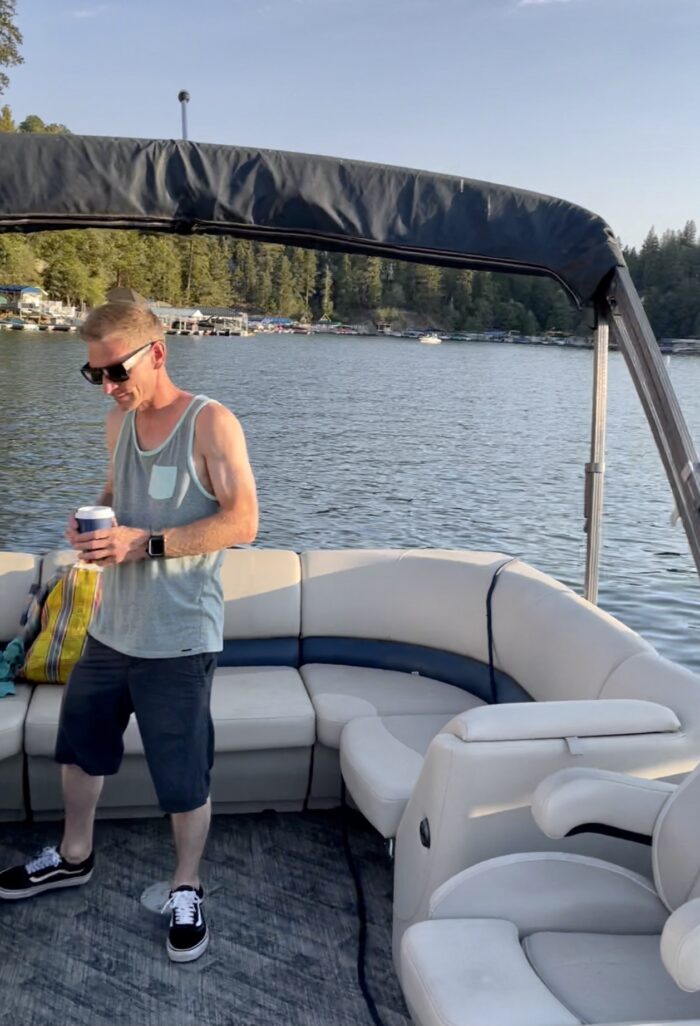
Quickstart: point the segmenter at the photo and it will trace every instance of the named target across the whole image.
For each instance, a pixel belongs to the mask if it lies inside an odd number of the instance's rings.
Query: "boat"
[[[419,342],[425,344],[434,345],[441,344],[441,338],[437,335],[433,333],[427,333],[419,337]]]
[[[672,811],[697,790],[691,772],[700,762],[700,678],[668,660],[597,606],[605,451],[606,365],[611,341],[621,350],[654,437],[694,562],[700,571],[700,462],[654,336],[613,232],[601,218],[568,202],[489,183],[325,157],[184,142],[7,134],[0,149],[0,231],[119,227],[157,231],[211,233],[472,269],[548,276],[595,319],[590,458],[585,467],[585,576],[583,596],[507,553],[404,548],[393,550],[229,550],[225,555],[226,637],[215,684],[219,725],[212,793],[217,819],[208,866],[217,900],[212,959],[176,976],[164,962],[155,920],[136,919],[124,896],[145,886],[144,905],[163,882],[147,878],[166,840],[135,728],[128,735],[125,768],[107,782],[99,834],[104,855],[91,902],[79,892],[56,895],[51,946],[45,945],[47,903],[17,903],[3,949],[3,968],[20,984],[3,991],[8,1021],[114,1021],[116,1004],[138,1026],[166,1026],[196,988],[197,1022],[360,1022],[362,1017],[423,1026],[449,1021],[467,1025],[700,1022],[697,902],[687,901],[699,872],[694,810]],[[60,816],[60,787],[50,748],[60,709],[60,689],[41,685],[0,706],[2,809],[7,850],[26,850],[28,808],[35,814],[30,836],[44,835],[40,820]],[[19,619],[22,595],[59,565],[61,553],[2,552],[0,582],[5,635]],[[118,961],[94,943],[94,917],[105,914],[120,944]],[[284,203],[269,183],[284,182]]]

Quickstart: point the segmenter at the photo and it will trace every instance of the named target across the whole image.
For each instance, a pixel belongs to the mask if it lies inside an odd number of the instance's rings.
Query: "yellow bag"
[[[101,595],[101,573],[99,568],[81,563],[72,565],[50,589],[41,610],[41,627],[38,635],[27,652],[21,675],[25,680],[37,683],[66,683],[73,667],[83,652],[88,629],[93,615],[99,604]]]

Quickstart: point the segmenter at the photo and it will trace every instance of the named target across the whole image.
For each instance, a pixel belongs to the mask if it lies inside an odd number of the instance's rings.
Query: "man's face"
[[[128,369],[129,379],[123,382],[114,382],[105,377],[102,383],[102,389],[105,395],[109,395],[122,410],[136,410],[145,402],[151,399],[156,386],[157,376],[156,364],[161,365],[164,347],[162,342],[157,342],[153,347],[144,349]],[[106,367],[124,361],[144,344],[119,332],[115,332],[99,341],[87,343],[88,361],[93,368]]]

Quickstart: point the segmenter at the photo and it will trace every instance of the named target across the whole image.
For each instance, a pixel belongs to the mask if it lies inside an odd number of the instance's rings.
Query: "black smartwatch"
[[[150,558],[163,558],[165,555],[165,538],[163,534],[153,534],[149,536],[147,543],[147,553]]]

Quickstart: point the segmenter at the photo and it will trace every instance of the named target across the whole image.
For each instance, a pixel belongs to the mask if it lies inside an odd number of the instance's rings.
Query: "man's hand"
[[[142,529],[116,525],[116,519],[113,527],[92,532],[78,533],[76,517],[71,516],[66,533],[66,537],[73,548],[77,550],[81,559],[86,562],[96,563],[100,566],[108,566],[137,561],[146,557],[146,547],[150,532]]]

